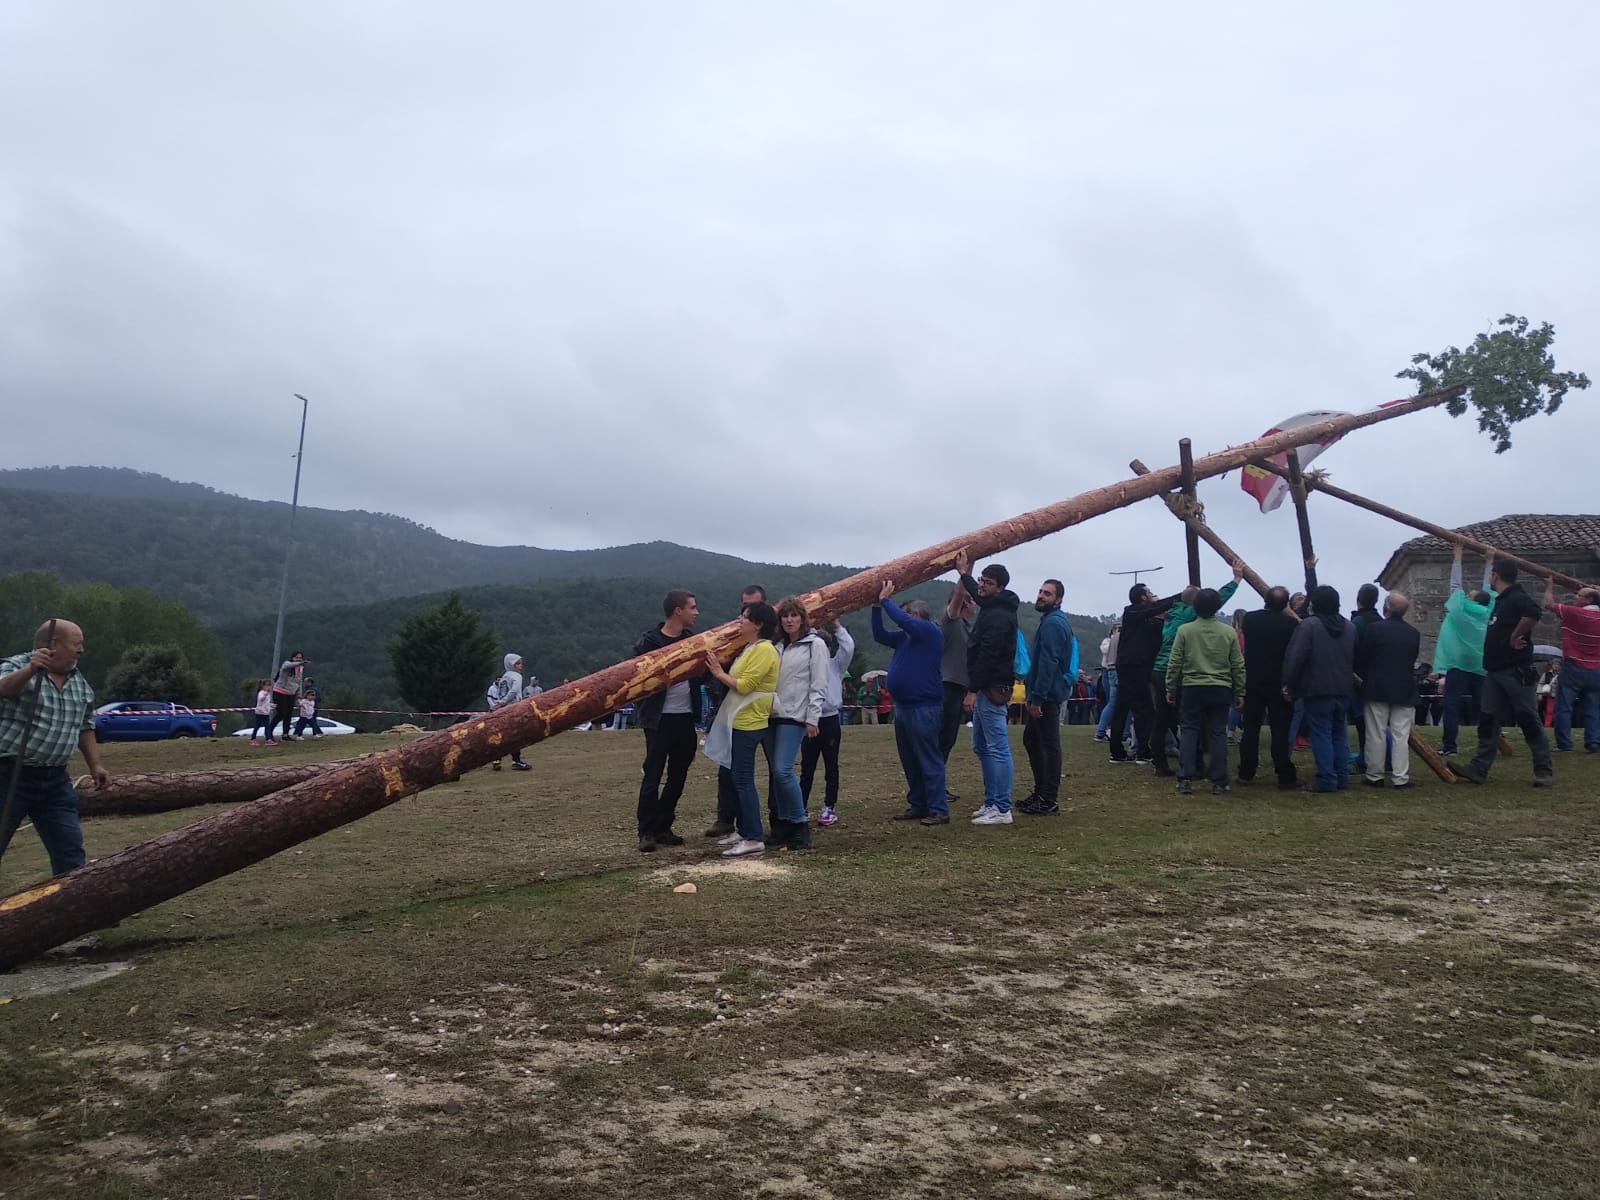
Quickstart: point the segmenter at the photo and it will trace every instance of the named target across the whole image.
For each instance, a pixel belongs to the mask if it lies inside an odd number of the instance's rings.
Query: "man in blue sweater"
[[[886,685],[896,704],[895,741],[908,786],[907,807],[895,820],[917,820],[924,826],[948,825],[949,811],[945,786],[945,766],[940,744],[943,704],[941,665],[943,634],[930,619],[925,603],[913,599],[903,610],[890,599],[896,589],[892,581],[884,581],[879,603],[870,610],[874,640],[893,649]],[[900,628],[889,632],[883,625],[884,613]]]
[[[1025,680],[1027,714],[1024,722],[1023,743],[1033,778],[1033,792],[1016,806],[1022,814],[1034,816],[1059,815],[1058,797],[1062,770],[1060,735],[1060,707],[1068,696],[1077,672],[1075,640],[1062,605],[1064,585],[1057,579],[1047,579],[1040,587],[1034,606],[1042,617],[1032,645],[1030,669]]]

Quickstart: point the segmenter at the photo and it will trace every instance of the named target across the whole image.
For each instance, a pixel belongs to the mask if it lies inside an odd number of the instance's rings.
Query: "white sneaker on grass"
[[[726,835],[719,839],[716,844],[723,847],[729,847],[744,839],[736,832]]]
[[[999,811],[991,805],[985,803],[968,818],[975,823],[987,815]]]
[[[722,852],[725,857],[733,857],[762,853],[766,849],[764,842],[746,839],[737,839],[731,846]]]
[[[1002,812],[994,808],[987,808],[974,817],[972,823],[976,825],[1013,825],[1013,819],[1010,811]]]

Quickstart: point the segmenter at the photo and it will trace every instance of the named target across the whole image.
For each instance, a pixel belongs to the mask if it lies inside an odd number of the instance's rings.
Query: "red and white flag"
[[[1257,466],[1246,465],[1241,472],[1241,489],[1258,500],[1262,512],[1274,511],[1281,505],[1289,490],[1287,480]],[[1267,437],[1320,423],[1350,414],[1337,411],[1317,410],[1298,414],[1281,422],[1260,436]],[[1307,468],[1329,446],[1339,440],[1341,434],[1301,443],[1297,448],[1301,468]],[[1287,469],[1287,451],[1268,456],[1267,460],[1282,468]],[[1403,398],[1375,406],[1380,409],[1406,402]]]

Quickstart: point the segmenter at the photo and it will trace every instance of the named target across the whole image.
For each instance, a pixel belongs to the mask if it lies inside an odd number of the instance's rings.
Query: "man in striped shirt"
[[[30,818],[48,854],[53,876],[75,869],[86,863],[76,794],[66,767],[75,749],[81,751],[98,788],[108,785],[110,777],[100,760],[93,719],[94,692],[77,666],[85,648],[82,629],[70,621],[57,620],[41,625],[35,636],[33,650],[0,661],[0,787],[5,787],[4,811],[0,815],[0,855],[4,852],[21,821]]]
[[[1600,752],[1600,587],[1589,586],[1577,591],[1575,605],[1555,604],[1552,582],[1547,577],[1544,598],[1545,609],[1555,611],[1560,616],[1563,658],[1561,664],[1553,725],[1556,750],[1572,751],[1572,721],[1575,710],[1582,713],[1585,748],[1590,753]]]

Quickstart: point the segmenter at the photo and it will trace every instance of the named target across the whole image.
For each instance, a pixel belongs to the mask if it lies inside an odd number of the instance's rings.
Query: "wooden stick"
[[[1270,587],[1210,526],[1184,512],[1185,507],[1173,496],[1164,494],[1160,497],[1172,513],[1180,519],[1203,541],[1231,566],[1236,560],[1244,566],[1243,578],[1264,600]],[[1138,476],[1149,474],[1149,468],[1137,458],[1130,462],[1130,469]]]
[[[338,769],[134,846],[0,900],[0,970],[273,855],[501,757],[703,673],[705,652],[729,661],[739,646],[738,622],[729,623],[387,751],[344,764]],[[884,580],[908,589],[950,571],[959,553],[980,559],[1173,489],[1181,480],[1177,464],[1136,479],[1119,481],[944,541],[798,597],[815,623],[876,603]],[[1196,480],[1222,475],[1254,460],[1439,405],[1465,389],[1456,387],[1258,439],[1195,460]]]
[[[1442,781],[1452,784],[1459,782],[1458,778],[1451,770],[1443,758],[1427,743],[1413,729],[1408,740],[1408,744],[1412,752],[1424,761]]]
[[[1194,474],[1191,440],[1186,437],[1179,440],[1180,486],[1192,512],[1196,510],[1197,492]],[[1196,521],[1186,520],[1186,558],[1190,586],[1201,587],[1198,525]]]
[[[1304,480],[1307,487],[1357,507],[1441,538],[1450,543],[1489,557],[1505,558],[1518,566],[1519,571],[1560,584],[1575,591],[1589,585],[1580,580],[1430,522],[1336,486],[1322,479],[1313,478]],[[1255,465],[1287,479],[1290,474],[1269,461],[1255,461]]]
[[[1291,497],[1296,514],[1302,558],[1305,574],[1305,589],[1308,595],[1317,587],[1314,563],[1315,556],[1312,541],[1307,506],[1307,493],[1296,448],[1287,452],[1288,472]]]

